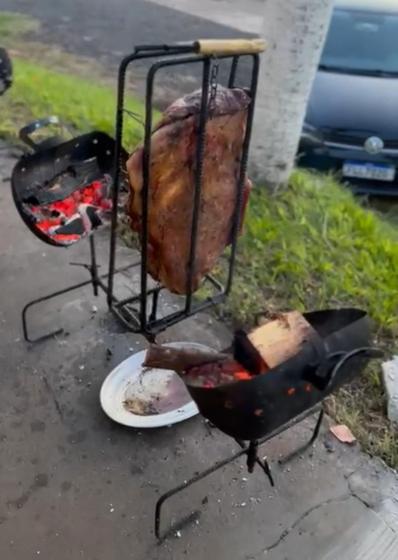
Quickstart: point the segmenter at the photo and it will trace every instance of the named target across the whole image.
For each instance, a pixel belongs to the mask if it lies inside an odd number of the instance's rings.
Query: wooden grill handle
[[[198,40],[196,44],[199,53],[205,55],[213,55],[217,56],[230,55],[257,54],[263,52],[267,46],[266,42],[262,39],[256,39],[244,39],[222,40],[212,39]]]

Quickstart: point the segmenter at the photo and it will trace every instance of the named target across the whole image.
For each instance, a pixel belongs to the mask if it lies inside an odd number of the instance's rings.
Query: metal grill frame
[[[232,240],[228,257],[228,267],[225,286],[209,274],[205,280],[212,288],[213,293],[204,301],[194,302],[192,284],[195,269],[203,164],[205,149],[205,137],[206,123],[209,117],[208,99],[211,70],[215,60],[213,56],[199,54],[199,43],[187,44],[137,46],[133,53],[124,58],[119,66],[117,94],[115,169],[113,196],[113,208],[111,232],[107,299],[109,308],[130,331],[144,334],[147,338],[152,339],[160,332],[188,317],[224,301],[230,292],[234,273],[240,217],[243,201],[243,193],[254,113],[260,61],[259,54],[239,54],[218,56],[217,60],[231,60],[231,66],[227,85],[234,88],[240,59],[249,57],[252,61],[250,83],[247,89],[251,99],[248,111],[246,131],[243,143],[232,228]],[[181,309],[159,318],[158,313],[158,301],[160,292],[166,288],[159,284],[154,288],[148,289],[148,218],[153,100],[155,79],[161,69],[195,63],[202,65],[202,97],[200,114],[198,118],[199,126],[198,142],[196,148],[196,168],[190,244],[190,255],[188,267],[186,297]],[[149,69],[146,82],[143,166],[141,253],[141,261],[135,265],[140,268],[140,289],[139,294],[120,300],[115,293],[114,278],[116,271],[116,249],[118,218],[117,210],[121,178],[120,159],[122,151],[122,140],[125,123],[125,117],[128,113],[125,108],[126,75],[131,63],[146,59],[156,59]]]

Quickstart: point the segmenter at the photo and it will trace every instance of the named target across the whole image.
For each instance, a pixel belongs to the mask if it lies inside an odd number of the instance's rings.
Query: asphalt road
[[[25,13],[41,21],[40,36],[33,37],[45,43],[59,45],[68,52],[88,57],[92,57],[101,62],[110,72],[114,72],[123,55],[130,53],[137,44],[159,44],[193,40],[199,38],[230,38],[249,35],[235,29],[145,0],[64,0],[63,2],[51,0],[0,0],[0,10],[7,10]],[[162,83],[167,101],[177,93],[190,91],[199,84],[197,68],[189,68],[179,68],[178,72],[167,72]],[[136,76],[138,90],[142,92],[142,66],[138,66]],[[220,69],[220,80],[227,80],[227,69]]]
[[[129,53],[134,45],[146,43],[164,43],[194,39],[200,37],[213,37],[225,38],[237,36],[239,32],[230,28],[144,0],[73,0],[56,1],[50,0],[0,0],[0,9],[21,12],[31,15],[42,22],[44,39],[60,44],[68,50],[84,55],[97,57],[103,55],[120,57],[120,53]]]

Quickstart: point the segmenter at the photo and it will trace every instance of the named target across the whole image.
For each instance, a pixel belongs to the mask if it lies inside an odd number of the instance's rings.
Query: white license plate
[[[343,175],[346,177],[367,179],[391,182],[395,177],[396,170],[394,166],[386,164],[364,163],[360,162],[348,161],[343,164]]]

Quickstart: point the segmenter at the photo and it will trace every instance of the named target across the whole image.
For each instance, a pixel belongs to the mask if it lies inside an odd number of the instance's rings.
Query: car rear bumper
[[[297,158],[297,165],[301,167],[313,169],[324,172],[333,172],[356,194],[366,194],[378,196],[398,197],[398,154],[387,154],[383,153],[376,155],[370,155],[364,150],[356,148],[346,147],[337,147],[324,144],[320,146],[314,146],[301,142],[300,145]],[[365,163],[383,163],[395,166],[396,170],[395,178],[392,182],[354,178],[347,178],[343,176],[342,170],[344,162],[352,160]]]

